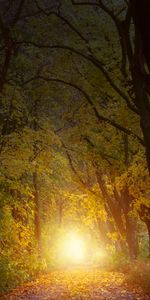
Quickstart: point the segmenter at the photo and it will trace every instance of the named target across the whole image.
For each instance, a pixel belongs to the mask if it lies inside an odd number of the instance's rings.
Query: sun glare
[[[84,262],[85,258],[85,247],[84,242],[77,234],[71,233],[66,239],[64,243],[64,254],[69,260],[70,261],[76,263],[80,263]]]
[[[101,264],[99,265],[106,264],[107,258],[107,253],[101,246],[96,243],[94,239],[85,234],[84,235],[79,233],[75,231],[69,231],[67,234],[67,232],[62,234],[61,237],[58,250],[58,261],[62,264],[68,265],[69,266],[73,264],[82,265],[86,266],[94,264],[94,265]]]

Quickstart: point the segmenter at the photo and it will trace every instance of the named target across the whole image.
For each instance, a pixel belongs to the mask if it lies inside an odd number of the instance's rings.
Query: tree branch
[[[58,12],[54,11],[48,11],[50,12],[45,11],[42,7],[41,8],[37,0],[35,1],[36,3],[36,5],[40,12],[41,12],[47,16],[54,15],[62,21],[73,31],[77,34],[80,38],[81,39],[85,42],[88,43],[88,40],[82,35],[78,29],[63,16]]]
[[[121,90],[115,83],[106,69],[105,70],[104,63],[92,55],[85,54],[74,48],[66,45],[55,45],[51,46],[49,45],[45,45],[39,44],[35,42],[25,41],[20,41],[16,43],[19,44],[24,44],[31,45],[35,47],[49,49],[58,49],[67,50],[80,56],[92,63],[95,67],[99,69],[105,77],[108,82],[112,88],[116,91],[118,95],[122,97],[125,101],[128,107],[135,113],[139,115],[139,113],[137,109],[130,101],[127,95],[123,92]]]
[[[69,163],[71,169],[75,175],[79,182],[84,188],[88,189],[89,192],[94,195],[97,196],[97,193],[93,191],[90,187],[81,177],[77,171],[74,165],[72,157],[69,152],[68,149],[62,140],[61,141],[62,145],[65,150]]]
[[[85,91],[85,90],[74,83],[65,81],[65,80],[60,79],[56,78],[51,78],[43,76],[36,76],[26,80],[23,84],[23,85],[27,84],[35,80],[41,80],[49,82],[55,82],[59,83],[72,87],[80,92],[85,98],[92,108],[94,113],[96,117],[100,122],[103,121],[108,124],[122,132],[126,133],[126,134],[135,138],[140,142],[140,144],[144,146],[144,141],[139,136],[134,133],[129,129],[125,128],[113,120],[109,119],[108,118],[101,115],[98,111],[93,102],[89,96]]]
[[[108,159],[113,159],[113,160],[117,158],[114,158],[114,157],[103,152],[98,149],[98,152],[104,161],[105,160],[111,167],[112,165],[112,164],[110,160]],[[84,136],[83,135],[83,139],[93,148],[95,148],[98,146],[95,146],[93,142],[88,138],[90,137]]]
[[[131,64],[132,50],[132,48],[129,36],[129,23],[131,19],[130,16],[130,8],[128,4],[127,5],[127,12],[124,21],[121,21],[118,17],[118,12],[116,15],[113,10],[108,7],[102,0],[99,0],[99,1],[95,3],[79,2],[72,1],[72,4],[75,5],[87,5],[85,4],[91,5],[95,5],[97,6],[105,12],[113,21],[116,27],[118,33],[121,49],[122,53],[121,66],[121,71],[124,77],[127,77],[126,67],[127,61],[128,58],[130,64]],[[134,113],[136,109],[134,107]],[[126,42],[127,39],[127,44]]]
[[[98,2],[90,2],[86,1],[80,2],[76,2],[73,0],[71,0],[71,3],[74,5],[86,5],[90,6],[94,5],[95,6],[99,6]]]

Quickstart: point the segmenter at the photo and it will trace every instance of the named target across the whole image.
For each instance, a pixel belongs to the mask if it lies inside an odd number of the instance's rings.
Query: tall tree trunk
[[[149,219],[145,220],[145,222],[147,227],[149,240],[149,252],[148,256],[150,259],[150,219]]]
[[[96,174],[98,183],[103,196],[106,201],[107,205],[108,205],[112,216],[115,222],[116,226],[117,227],[119,232],[121,236],[124,236],[125,232],[124,224],[123,223],[121,211],[120,207],[113,197],[110,196],[105,185],[105,183],[102,177],[103,177],[100,171],[101,170],[96,170]]]
[[[135,217],[131,215],[133,206],[132,204],[133,202],[133,198],[130,194],[127,185],[122,192],[121,195],[122,206],[124,214],[125,219],[126,231],[126,239],[128,246],[129,251],[130,259],[133,260],[137,258],[138,252],[139,247],[138,247],[137,228],[137,222]]]
[[[135,221],[133,217],[130,217],[127,213],[126,218],[126,237],[128,245],[129,253],[131,261],[132,260],[136,259],[138,254],[138,245],[137,232],[137,228],[136,219]]]
[[[146,87],[143,76],[142,75],[140,70],[139,69],[139,64],[138,66],[136,61],[136,66],[135,64],[133,71],[132,69],[132,74],[134,81],[133,80],[134,85],[135,95],[135,102],[137,107],[139,111],[140,117],[140,125],[143,133],[145,145],[145,151],[148,169],[150,175],[150,105],[148,96],[146,92]]]
[[[142,221],[146,224],[148,232],[149,244],[149,258],[150,256],[150,207],[148,207],[143,204],[142,204],[139,211],[138,210],[139,214],[139,215]]]
[[[36,169],[33,173],[33,179],[34,195],[34,200],[35,208],[34,217],[35,233],[35,238],[37,242],[38,247],[38,251],[39,257],[41,256],[42,252],[41,234],[41,228],[40,211],[40,201],[39,197],[38,182],[38,177]]]
[[[150,85],[150,74],[148,74],[145,68],[144,63],[143,56],[150,72],[150,34],[148,29],[150,26],[150,4],[149,0],[130,0],[131,4],[131,8],[135,29],[135,48],[133,61],[131,66],[131,71],[133,82],[134,89],[135,93],[135,104],[137,107],[139,112],[141,128],[143,133],[145,143],[146,155],[147,162],[149,173],[150,175],[150,105],[147,86],[147,78],[148,80],[148,85]]]

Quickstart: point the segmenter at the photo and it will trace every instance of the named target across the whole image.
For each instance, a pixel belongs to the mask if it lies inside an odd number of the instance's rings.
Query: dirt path
[[[124,275],[121,273],[104,272],[97,270],[90,270],[86,271],[80,270],[74,270],[70,271],[52,272],[49,274],[41,277],[36,280],[18,288],[12,291],[8,294],[0,297],[0,299],[15,300],[23,299],[24,300],[64,300],[107,300],[114,299],[119,300],[123,299],[130,300],[146,300],[150,299],[149,297],[143,294],[140,288],[127,287],[127,286],[124,282]]]

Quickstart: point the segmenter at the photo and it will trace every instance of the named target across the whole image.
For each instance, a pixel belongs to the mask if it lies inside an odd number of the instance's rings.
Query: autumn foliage
[[[70,232],[75,232],[85,240],[87,256],[84,265],[94,265],[105,268],[124,270],[125,266],[130,269],[130,262],[138,260],[144,265],[142,274],[147,274],[145,266],[149,260],[150,244],[150,130],[149,51],[149,34],[144,35],[144,29],[149,25],[148,14],[150,8],[147,0],[140,5],[139,1],[78,1],[30,1],[18,0],[16,1],[0,1],[0,30],[0,170],[0,290],[6,290],[31,279],[42,273],[53,269],[66,267],[70,262],[63,255],[63,239]],[[129,279],[133,281],[138,273],[135,268]],[[88,277],[81,286],[88,291]],[[80,282],[80,274],[75,276]]]

